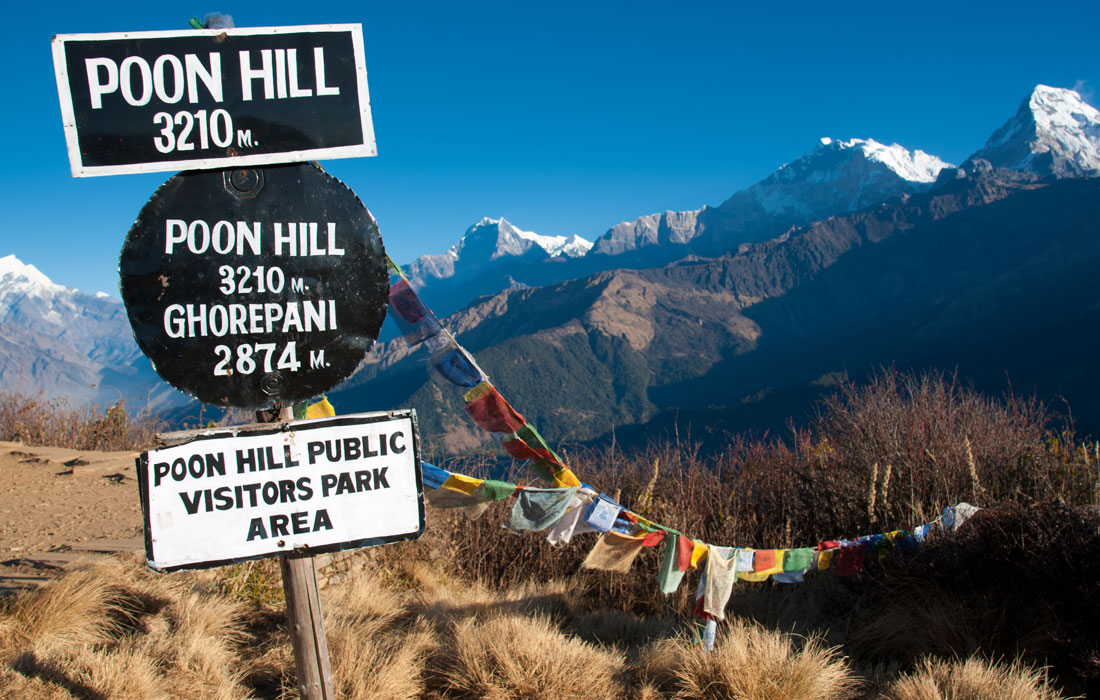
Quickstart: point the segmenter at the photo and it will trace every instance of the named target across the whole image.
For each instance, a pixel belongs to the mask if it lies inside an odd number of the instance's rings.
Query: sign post
[[[313,555],[416,538],[425,529],[416,416],[411,410],[292,422],[288,405],[323,393],[351,375],[378,336],[388,302],[387,261],[375,220],[351,190],[306,160],[376,155],[360,25],[317,26],[61,35],[52,41],[56,79],[73,177],[193,169],[170,178],[145,205],[130,231],[120,257],[121,292],[139,346],[165,381],[208,404],[256,409],[263,425],[168,434],[162,447],[141,455],[138,466],[148,565],[158,571],[204,568],[279,555],[301,698],[331,700],[335,697]]]
[[[224,171],[193,171],[176,175],[158,189],[139,214],[123,246],[119,264],[121,293],[139,346],[165,381],[208,404],[256,409],[276,400],[285,405],[322,394],[352,373],[378,335],[388,304],[388,277],[384,248],[374,219],[350,189],[311,163]]]
[[[148,564],[161,572],[214,567],[279,555],[301,695],[308,700],[334,698],[313,555],[418,538],[425,528],[418,434],[414,412],[407,410],[290,422],[286,409],[276,422],[242,427],[189,431],[162,436],[162,447],[145,453],[137,460]]]
[[[360,25],[322,25],[294,27],[249,28],[59,35],[53,38],[54,65],[71,168],[75,177],[204,168],[218,168],[376,155]]]

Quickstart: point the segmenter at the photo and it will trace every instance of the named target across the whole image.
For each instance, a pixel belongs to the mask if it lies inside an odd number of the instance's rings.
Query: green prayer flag
[[[783,563],[783,571],[797,571],[810,568],[813,562],[813,548],[801,548],[787,551]]]
[[[496,501],[505,499],[511,496],[516,490],[516,485],[508,482],[486,479],[476,493],[480,498],[490,501]]]
[[[537,460],[530,462],[529,466],[539,478],[549,482],[553,482],[554,478],[553,474],[560,466],[546,460]]]
[[[658,576],[659,590],[665,594],[674,593],[678,588],[685,573],[678,568],[678,553],[679,533],[666,528],[669,534],[665,539],[665,546],[663,554],[661,567]]]

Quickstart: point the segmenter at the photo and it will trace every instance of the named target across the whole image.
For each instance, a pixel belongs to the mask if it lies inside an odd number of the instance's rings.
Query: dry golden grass
[[[522,617],[500,615],[486,620],[468,619],[455,624],[446,657],[439,670],[441,686],[453,696],[464,698],[543,700],[609,700],[622,697],[623,691],[617,679],[624,669],[625,659],[620,655],[565,635],[545,616]]]
[[[663,641],[654,646],[639,663],[645,678],[675,698],[685,700],[724,700],[731,697],[746,700],[839,700],[852,697],[857,686],[857,680],[837,650],[825,647],[816,638],[799,638],[735,620],[720,637],[714,650],[709,652],[699,644],[685,641]]]
[[[45,591],[21,596],[7,604],[0,619],[0,658],[8,662],[20,655],[29,654],[40,657],[71,653],[83,647],[106,643],[122,634],[124,620],[132,618],[136,605],[121,599],[102,568],[74,572],[59,581]],[[103,614],[109,610],[115,614]]]
[[[568,700],[572,699],[689,700],[840,700],[857,697],[887,700],[1057,700],[1061,697],[1044,673],[1021,664],[920,660],[916,666],[893,660],[852,665],[819,637],[784,633],[735,617],[721,626],[716,649],[708,654],[681,621],[605,609],[577,588],[581,578],[544,583],[528,582],[497,591],[486,585],[454,578],[418,562],[381,572],[366,558],[340,582],[321,591],[335,682],[340,700]],[[21,594],[0,607],[0,697],[27,700],[290,700],[296,697],[293,659],[283,604],[267,604],[268,591],[249,603],[225,579],[252,575],[245,572],[158,575],[148,571],[136,559],[120,558],[69,574],[44,590]],[[932,610],[924,600],[925,610],[904,615],[886,610],[881,620],[856,612],[854,646],[881,643],[880,656],[909,654],[916,648],[891,646],[905,636],[936,647],[934,637],[920,637],[920,626],[950,626],[950,610]],[[778,587],[771,594],[785,599],[771,605],[789,610],[795,608],[794,587]],[[899,595],[900,606],[920,607],[921,599]]]
[[[117,558],[91,568],[71,573],[47,588],[15,597],[0,613],[0,662],[5,672],[0,678],[0,697],[125,699],[140,698],[200,698],[212,700],[242,700],[251,696],[242,685],[243,676],[236,658],[244,639],[242,605],[227,598],[196,592],[181,579],[154,576],[132,559]]]
[[[402,622],[403,601],[400,596],[385,587],[375,576],[364,574],[341,586],[327,589],[323,602],[327,637],[336,688],[340,697],[385,700],[396,700],[419,697],[424,692],[424,672],[425,662],[436,646],[435,635],[428,624],[414,618],[409,625]]]
[[[1063,696],[1051,687],[1043,670],[1029,667],[1017,661],[1007,664],[995,664],[972,657],[963,661],[926,660],[919,669],[893,683],[883,695],[883,700],[1060,700]]]

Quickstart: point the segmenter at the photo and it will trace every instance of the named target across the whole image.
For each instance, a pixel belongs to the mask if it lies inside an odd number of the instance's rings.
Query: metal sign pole
[[[279,557],[287,612],[288,625],[293,647],[297,676],[297,684],[302,700],[336,700],[316,573],[315,560],[311,553],[293,552]],[[293,419],[292,409],[288,407],[282,409],[272,422]],[[258,419],[264,422],[263,412],[257,412]]]

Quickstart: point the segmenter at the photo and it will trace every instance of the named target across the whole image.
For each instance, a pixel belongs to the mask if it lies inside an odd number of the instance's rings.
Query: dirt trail
[[[142,549],[140,504],[134,461],[136,452],[99,452],[24,445],[20,443],[0,442],[0,593],[31,585],[60,574],[64,569],[108,552]]]

